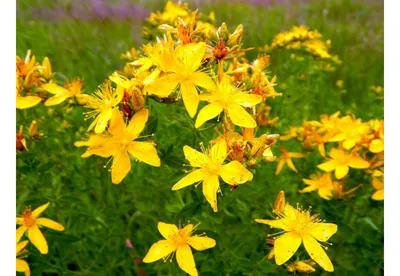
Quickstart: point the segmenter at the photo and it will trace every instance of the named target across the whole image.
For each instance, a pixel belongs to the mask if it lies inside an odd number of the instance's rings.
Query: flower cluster
[[[321,115],[320,121],[304,121],[301,127],[291,127],[286,134],[280,137],[281,140],[287,140],[295,138],[302,143],[303,147],[307,150],[311,150],[317,148],[320,154],[326,161],[318,165],[319,169],[325,172],[324,174],[319,173],[311,176],[311,179],[302,179],[308,186],[299,192],[307,192],[318,190],[318,194],[323,198],[327,200],[333,198],[340,199],[345,198],[361,185],[354,187],[344,192],[344,183],[349,173],[349,168],[362,169],[367,174],[371,175],[373,186],[379,191],[378,195],[374,194],[373,199],[379,200],[383,200],[383,177],[384,155],[384,120],[373,120],[365,122],[353,115],[340,116],[339,111],[332,115]],[[329,158],[326,153],[326,147],[330,147]],[[336,181],[333,180],[331,173],[333,171]]]
[[[111,168],[113,184],[119,184],[131,169],[130,157],[153,166],[160,166],[161,162],[156,151],[154,141],[135,141],[144,128],[149,116],[149,106],[152,100],[166,104],[182,102],[190,117],[195,119],[195,128],[202,132],[213,126],[220,136],[210,142],[210,146],[220,140],[225,140],[223,146],[216,146],[219,150],[206,152],[203,147],[204,160],[200,162],[186,157],[194,167],[205,169],[204,177],[196,176],[190,184],[201,181],[206,184],[203,193],[216,212],[216,194],[219,190],[218,175],[226,157],[235,163],[235,169],[240,167],[246,177],[239,173],[230,180],[224,180],[231,185],[241,184],[252,179],[252,174],[245,167],[254,168],[258,161],[272,157],[271,147],[276,141],[277,135],[262,134],[259,138],[256,134],[257,126],[273,125],[279,118],[268,119],[272,108],[264,103],[269,98],[274,98],[282,94],[275,91],[276,77],[270,78],[265,71],[269,63],[269,56],[260,56],[253,62],[248,61],[242,56],[245,49],[240,48],[243,28],[240,24],[232,34],[224,23],[219,27],[209,28],[206,37],[195,12],[190,12],[185,4],[181,5],[168,2],[164,13],[158,13],[151,16],[149,21],[162,23],[158,28],[164,32],[164,37],[144,45],[140,51],[133,49],[121,57],[128,60],[123,70],[114,72],[99,88],[96,92],[86,98],[86,107],[93,110],[86,113],[86,118],[95,118],[88,129],[96,132],[86,141],[75,142],[75,146],[88,146],[87,150],[81,157],[87,157],[93,154],[113,158]],[[174,190],[186,187],[187,185],[174,185]]]
[[[217,196],[221,189],[221,180],[233,188],[253,180],[253,170],[262,162],[270,162],[276,160],[270,148],[277,143],[279,135],[264,133],[257,137],[258,127],[276,124],[278,118],[269,119],[271,107],[265,103],[267,99],[283,95],[275,91],[276,76],[270,77],[266,72],[270,56],[262,55],[250,63],[242,54],[249,49],[242,49],[241,41],[244,26],[240,25],[233,32],[229,31],[228,26],[224,23],[219,27],[201,21],[199,13],[189,11],[186,4],[180,5],[168,1],[164,12],[151,15],[148,21],[153,27],[159,23],[158,31],[163,31],[163,37],[145,45],[139,50],[133,49],[120,56],[127,61],[122,71],[115,71],[99,88],[96,92],[87,98],[85,107],[92,110],[86,113],[86,118],[94,118],[87,131],[94,131],[86,141],[78,141],[74,145],[88,147],[82,157],[97,155],[105,158],[112,157],[111,174],[112,183],[119,184],[131,170],[131,158],[156,167],[162,165],[153,141],[138,141],[148,121],[152,101],[169,105],[181,102],[190,118],[194,118],[194,128],[198,131],[206,131],[213,128],[217,136],[208,142],[208,148],[200,142],[200,151],[188,145],[183,147],[183,152],[192,169],[172,187],[173,192],[193,184],[201,184],[204,196],[214,212],[218,211]],[[203,250],[216,246],[215,240],[204,236],[195,236],[191,234],[196,227],[191,224],[179,228],[174,225],[160,222],[157,227],[165,240],[159,241],[152,246],[143,261],[152,262],[162,258],[167,259],[176,251],[178,266],[191,275],[198,275],[190,246],[197,250]],[[305,243],[316,248],[310,256],[329,270],[333,270],[333,266],[314,252],[319,253],[312,236],[305,236]],[[279,160],[281,168],[285,162],[296,171],[290,157],[303,157],[303,155],[289,153]],[[155,28],[146,28],[145,37],[156,33]],[[307,217],[306,212],[293,210],[296,216]],[[309,223],[318,223],[314,216]],[[293,254],[285,257],[287,261]],[[302,264],[293,264],[294,268]]]
[[[317,167],[328,173],[313,176],[303,181],[309,186],[300,192],[317,190],[322,198],[343,198],[356,188],[344,192],[344,180],[349,171],[349,167],[363,169],[373,177],[373,185],[377,191],[373,194],[372,199],[383,199],[383,121],[372,121],[365,123],[353,116],[339,117],[339,113],[329,116],[323,115],[320,122],[314,121],[304,122],[303,126],[291,128],[287,134],[281,137],[277,134],[266,133],[262,127],[275,125],[280,118],[272,116],[271,100],[283,95],[275,90],[277,77],[266,71],[270,61],[269,55],[259,55],[252,62],[246,59],[243,54],[250,49],[242,48],[243,25],[238,25],[232,33],[224,22],[216,27],[213,13],[207,16],[195,11],[190,11],[187,4],[179,4],[168,1],[163,12],[152,13],[142,35],[150,41],[139,49],[133,48],[121,56],[126,62],[122,70],[116,70],[90,95],[82,94],[82,81],[78,78],[60,85],[56,83],[47,57],[40,66],[29,53],[24,61],[17,57],[17,109],[33,107],[45,99],[44,106],[55,106],[70,99],[90,110],[85,113],[85,120],[91,119],[86,140],[74,142],[76,147],[87,147],[81,158],[87,158],[94,155],[109,159],[112,184],[120,184],[130,172],[133,161],[142,162],[154,167],[161,167],[163,156],[158,154],[155,135],[147,127],[155,102],[169,106],[174,105],[188,116],[195,133],[214,130],[208,141],[202,141],[198,147],[194,144],[183,146],[183,153],[189,164],[184,176],[175,183],[169,183],[173,192],[193,185],[201,185],[205,201],[214,212],[218,212],[218,195],[224,187],[221,183],[227,183],[232,190],[243,184],[251,182],[258,167],[277,161],[276,175],[280,174],[285,165],[297,174],[292,158],[306,158],[306,154],[288,151],[286,147],[280,147],[281,156],[275,157],[272,151],[278,140],[299,139],[307,150],[317,147],[323,158],[326,158],[326,143],[338,143],[336,147],[331,147],[328,160]],[[285,265],[289,272],[309,273],[315,271],[314,266],[318,264],[327,271],[334,271],[333,265],[319,242],[326,242],[338,230],[335,224],[325,223],[309,211],[286,203],[283,190],[276,199],[273,211],[278,217],[271,220],[255,220],[283,230],[283,235],[269,240],[273,247],[269,255],[270,259],[274,258],[277,265]],[[171,259],[175,253],[179,267],[189,275],[198,275],[191,247],[199,251],[215,247],[217,242],[204,234],[192,235],[198,225],[188,224],[184,227],[158,222],[158,230],[165,239],[153,244],[142,261],[148,263],[163,259]],[[330,42],[323,42],[318,31],[309,31],[308,27],[300,26],[276,36],[271,47],[305,51],[318,58],[339,63],[338,57],[328,53]],[[32,211],[29,206],[17,220],[17,257],[23,253],[28,241],[19,242],[26,231],[33,245],[43,254],[48,254],[48,244],[38,226],[44,226],[61,232],[65,228],[57,222],[38,216],[48,207],[48,203]],[[312,260],[290,261],[302,243]],[[27,150],[27,142],[22,125],[17,135],[17,151]],[[33,121],[29,130],[29,138],[39,139],[44,135],[39,132],[37,122]],[[29,273],[29,267],[26,261],[17,258],[17,271]],[[334,170],[337,181],[333,181],[331,174]]]
[[[284,48],[292,50],[300,50],[305,51],[318,58],[331,60],[336,63],[340,63],[338,56],[333,56],[329,53],[329,49],[331,44],[330,40],[324,41],[321,40],[322,36],[317,30],[310,31],[308,26],[299,25],[301,26],[293,26],[290,31],[280,33],[274,37],[271,46],[273,48]]]
[[[67,80],[62,87],[56,84],[54,75],[51,66],[50,61],[46,56],[43,60],[42,64],[40,64],[36,61],[35,56],[31,56],[31,52],[29,49],[26,57],[22,60],[18,55],[16,58],[16,105],[17,109],[24,109],[34,107],[47,97],[47,93],[54,94],[46,100],[44,104],[47,106],[52,106],[60,104],[69,98],[76,99],[80,104],[84,103],[85,95],[81,94],[82,90],[83,82],[78,78],[72,81]]]
[[[190,25],[194,27],[189,30],[184,30],[190,32],[201,33],[207,37],[210,30],[215,30],[214,21],[215,23],[215,16],[213,11],[208,15],[203,14],[197,11],[193,11],[189,10],[188,3],[176,3],[168,0],[162,12],[158,11],[155,13],[151,13],[149,17],[146,21],[143,30],[142,37],[147,40],[153,40],[159,35],[163,35],[160,31],[164,26],[169,25],[175,25],[176,29],[178,30],[184,26],[182,25]]]

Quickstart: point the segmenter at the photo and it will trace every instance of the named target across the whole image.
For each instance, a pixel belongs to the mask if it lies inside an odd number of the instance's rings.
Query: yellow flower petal
[[[191,83],[187,81],[186,81],[182,83],[181,83],[180,87],[183,100],[186,109],[191,117],[193,118],[196,114],[199,102],[199,96],[196,87]]]
[[[40,225],[53,229],[53,230],[62,231],[64,230],[64,227],[60,224],[54,221],[47,218],[39,218],[35,220],[38,225]]]
[[[284,224],[284,220],[280,219],[272,220],[256,219],[254,220],[258,223],[266,224],[270,226],[272,228],[276,228],[286,230],[289,228]]]
[[[246,182],[252,180],[253,176],[253,174],[249,171],[239,162],[235,160],[235,161],[230,162],[229,164],[223,165],[221,170],[219,174],[224,181],[228,184],[232,185],[241,184]]]
[[[254,128],[258,125],[257,124],[250,114],[241,106],[237,104],[230,104],[227,108],[227,109],[229,116],[234,124],[238,126],[249,128]]]
[[[178,264],[181,269],[187,273],[192,276],[196,276],[198,275],[195,263],[192,252],[189,246],[190,245],[184,244],[186,245],[181,246],[177,249],[176,256]]]
[[[131,161],[129,156],[127,152],[123,151],[118,154],[114,156],[113,163],[111,169],[112,183],[115,184],[119,184],[125,177],[129,172],[131,168]]]
[[[384,200],[384,189],[383,189],[376,191],[371,197],[372,199],[377,200]]]
[[[133,138],[131,139],[136,139],[143,130],[147,121],[148,121],[148,115],[149,117],[148,109],[143,109],[138,112],[134,114],[134,115],[131,119],[127,128],[127,130]]]
[[[212,175],[204,179],[202,185],[203,193],[205,197],[215,212],[219,211],[218,210],[217,207],[217,192],[219,188],[219,183],[218,176],[216,176]]]
[[[124,132],[126,126],[121,113],[117,108],[115,108],[112,110],[112,114],[108,131],[110,133],[114,136],[122,136]]]
[[[27,229],[28,228],[24,225],[21,225],[16,231],[16,242],[18,243]]]
[[[346,139],[346,135],[342,133],[340,133],[336,135],[328,140],[330,142],[336,142],[341,141]]]
[[[30,274],[30,270],[29,266],[27,262],[21,259],[16,259],[16,271],[19,272],[25,272],[25,276],[29,276]]]
[[[337,166],[337,162],[334,160],[330,160],[326,162],[318,165],[317,167],[322,170],[327,172],[331,172],[331,171],[335,170],[336,166]]]
[[[372,140],[369,146],[369,151],[373,152],[374,153],[378,153],[384,151],[384,145],[383,140],[379,139],[375,139],[373,140]]]
[[[362,158],[358,156],[351,156],[349,161],[348,165],[353,168],[364,169],[369,167],[370,166],[369,162],[368,162]]]
[[[151,247],[146,255],[143,260],[144,263],[148,263],[156,261],[167,256],[176,250],[177,248],[173,243],[167,240],[161,240],[151,246]]]
[[[382,180],[381,182],[380,180],[376,178],[372,178],[372,184],[374,188],[380,190],[378,189],[382,189],[384,188],[384,184]]]
[[[240,92],[233,100],[233,102],[244,107],[252,107],[258,104],[262,101],[262,96],[253,94],[241,93]]]
[[[16,224],[23,224],[24,222],[24,218],[17,217],[16,220]]]
[[[47,254],[48,252],[48,247],[47,242],[45,238],[39,229],[37,225],[32,225],[28,230],[28,235],[29,239],[35,247],[39,250],[41,254]]]
[[[279,174],[281,171],[285,163],[286,163],[284,159],[280,159],[282,160],[279,160],[275,173],[275,175],[279,175]]]
[[[167,97],[174,91],[176,87],[179,83],[179,81],[176,74],[172,73],[165,76],[153,82],[145,87],[145,90],[150,94],[156,95],[162,97]]]
[[[160,159],[157,153],[157,151],[153,144],[150,142],[131,142],[128,148],[129,153],[138,160],[150,165],[158,167],[160,166]]]
[[[183,61],[185,65],[185,69],[186,69],[191,72],[193,72],[197,70],[200,66],[205,52],[207,47],[205,43],[204,42],[201,42],[197,43],[191,43],[185,44],[179,47],[176,52],[177,56]]]
[[[212,90],[215,88],[215,84],[214,82],[206,73],[202,72],[195,72],[190,76],[190,80],[196,85],[204,88],[208,90]]]
[[[289,152],[288,155],[290,158],[304,158],[305,156],[305,154],[294,152]]]
[[[57,105],[63,102],[68,98],[70,97],[70,95],[65,93],[61,93],[51,97],[44,102],[45,106],[52,106]]]
[[[104,132],[105,128],[106,128],[108,123],[112,116],[113,110],[111,107],[109,107],[100,112],[99,116],[98,114],[98,119],[95,128],[95,132],[98,134]]]
[[[211,103],[201,109],[196,119],[195,127],[198,128],[204,124],[207,121],[219,115],[223,110],[223,108],[221,104],[217,103]]]
[[[16,108],[19,109],[25,109],[30,108],[38,104],[42,101],[42,98],[35,96],[27,96],[23,97],[21,96],[17,96],[16,101]]]
[[[44,211],[45,211],[50,204],[50,202],[49,202],[45,204],[44,204],[32,211],[32,215],[35,219],[36,218]]]
[[[337,148],[332,148],[329,154],[331,158],[336,159],[344,159],[346,154],[343,150],[335,149]]]
[[[331,236],[337,232],[337,226],[336,224],[328,223],[313,223],[313,226],[309,233],[316,239],[322,242],[326,242]]]
[[[204,175],[201,169],[199,169],[190,173],[184,177],[173,186],[172,189],[173,191],[178,190],[185,187],[193,184],[200,181],[204,178]]]
[[[211,161],[215,161],[216,163],[221,164],[223,163],[227,156],[227,145],[225,139],[222,139],[220,140],[212,146],[209,152],[209,156],[211,160]]]
[[[293,170],[294,172],[298,173],[298,171],[294,165],[292,160],[291,159],[287,159],[286,162],[289,168]]]
[[[318,144],[318,150],[321,155],[321,156],[325,158],[326,156],[324,144]]]
[[[331,199],[333,195],[333,187],[326,187],[322,188],[319,188],[318,191],[318,195],[322,198],[326,200],[331,200]]]
[[[61,86],[60,86],[53,82],[49,83],[47,83],[42,85],[42,88],[46,91],[52,94],[56,94],[54,95],[61,94],[69,94],[70,92],[69,90]]]
[[[166,239],[167,239],[171,236],[176,234],[179,231],[176,225],[172,224],[168,224],[163,222],[159,222],[158,225],[158,229],[161,235]]]
[[[349,171],[349,167],[346,165],[340,165],[336,167],[335,172],[335,176],[337,179],[341,179],[347,175]]]
[[[312,259],[316,262],[325,270],[331,272],[335,271],[334,270],[333,266],[329,258],[326,253],[321,246],[312,236],[308,235],[304,236],[303,235],[303,240],[304,246],[306,250]]]
[[[292,257],[299,247],[301,243],[301,237],[298,235],[292,232],[287,232],[276,239],[274,244],[275,260],[277,265],[281,265],[287,261]]]
[[[213,239],[208,237],[192,236],[188,238],[188,244],[195,249],[199,251],[205,250],[213,247],[216,245],[216,241]]]
[[[28,243],[30,241],[24,240],[26,241],[23,241],[19,243],[16,244],[16,253],[18,256],[18,253],[24,249]]]
[[[189,162],[192,167],[201,167],[208,163],[209,161],[209,157],[204,154],[188,146],[184,146],[183,150],[184,152],[185,157]]]
[[[358,139],[348,139],[344,141],[343,144],[343,148],[347,150],[348,150],[354,147],[355,145],[358,141]]]

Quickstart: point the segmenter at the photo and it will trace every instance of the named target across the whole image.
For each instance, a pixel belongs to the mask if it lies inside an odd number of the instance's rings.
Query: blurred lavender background
[[[56,0],[51,2],[38,0],[37,5],[26,11],[21,11],[22,0],[17,0],[17,17],[54,21],[62,20],[68,18],[86,21],[97,20],[142,20],[147,17],[154,6],[166,1],[153,0],[149,1],[143,0],[138,1],[118,0]],[[254,6],[261,5],[267,6],[270,5],[296,5],[314,2],[323,2],[319,0],[233,0],[187,0],[191,5],[200,8],[204,5],[210,5],[223,2],[240,3],[246,3]],[[383,2],[379,0],[353,0],[352,2]]]

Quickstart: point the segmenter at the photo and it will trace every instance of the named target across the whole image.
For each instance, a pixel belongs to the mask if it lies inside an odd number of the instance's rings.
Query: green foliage
[[[255,223],[255,218],[271,218],[271,208],[276,195],[280,190],[284,190],[288,202],[312,207],[325,221],[338,224],[338,232],[330,240],[333,244],[327,251],[335,267],[334,275],[383,275],[383,203],[370,200],[373,189],[369,180],[361,174],[352,175],[353,184],[363,184],[356,197],[343,201],[324,201],[316,193],[299,194],[298,190],[303,188],[302,179],[317,171],[316,165],[322,162],[322,157],[294,160],[298,175],[285,168],[279,176],[274,175],[276,163],[259,164],[252,182],[245,184],[230,192],[228,184],[221,184],[223,195],[219,197],[219,213],[214,213],[202,195],[200,186],[172,192],[171,188],[184,174],[182,146],[187,145],[198,148],[198,142],[212,139],[217,135],[211,130],[199,133],[181,104],[164,105],[150,100],[151,114],[144,135],[153,133],[162,164],[160,168],[152,167],[139,162],[133,163],[131,171],[120,185],[112,185],[109,170],[102,168],[108,160],[93,156],[82,160],[83,149],[74,147],[74,142],[85,138],[89,123],[83,119],[84,108],[71,106],[67,103],[51,108],[40,105],[32,109],[17,111],[17,126],[24,124],[26,133],[32,119],[38,121],[39,131],[45,134],[41,140],[28,140],[28,151],[17,154],[17,213],[30,204],[34,208],[50,200],[51,206],[45,211],[46,216],[63,224],[66,230],[62,232],[42,229],[49,244],[49,254],[41,255],[30,243],[28,259],[33,275],[139,275],[134,260],[144,257],[150,246],[162,238],[157,229],[157,222],[175,223],[201,222],[198,232],[205,232],[217,241],[216,248],[194,254],[200,275],[246,275],[287,274],[286,270],[267,260],[268,249],[265,243],[266,233],[272,233],[268,226]],[[230,26],[244,24],[243,44],[247,47],[260,47],[270,43],[274,35],[295,25],[303,23],[322,32],[323,38],[332,40],[332,53],[338,54],[343,63],[333,72],[323,72],[313,69],[315,61],[305,55],[305,61],[294,61],[285,50],[272,51],[269,70],[278,77],[276,90],[283,93],[284,97],[268,100],[272,107],[271,116],[280,116],[278,126],[259,128],[259,133],[282,133],[291,126],[301,124],[303,120],[317,120],[322,113],[331,114],[338,110],[353,113],[364,120],[383,119],[383,106],[367,88],[371,85],[383,85],[383,4],[336,0],[289,6],[252,6],[242,3],[216,3],[198,7],[204,12],[215,11],[218,24],[224,21]],[[66,19],[53,23],[42,20],[31,20],[29,6],[35,6],[35,1],[19,1],[20,12],[17,23],[17,54],[23,58],[29,48],[40,61],[46,56],[51,59],[53,71],[65,73],[65,78],[83,76],[85,92],[90,93],[115,69],[124,66],[118,55],[133,46],[139,47],[141,27],[138,21],[93,21],[85,22]],[[159,262],[137,265],[149,275],[185,275],[176,264]],[[292,151],[302,151],[298,143],[290,142],[278,142]],[[36,8],[54,8],[54,4],[42,0]],[[152,10],[161,9],[162,3],[152,3]],[[343,88],[335,87],[336,80],[344,80]],[[132,240],[133,250],[124,245],[127,239]],[[249,51],[248,58],[256,58],[256,51]],[[304,249],[300,249],[302,258],[309,258]],[[317,274],[327,274],[317,267]],[[298,78],[302,73],[307,77],[303,80]]]

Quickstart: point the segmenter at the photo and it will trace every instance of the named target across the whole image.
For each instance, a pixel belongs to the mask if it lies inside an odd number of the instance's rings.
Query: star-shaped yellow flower
[[[40,214],[48,207],[50,203],[46,203],[32,211],[30,207],[29,207],[23,212],[21,217],[16,217],[16,223],[21,225],[16,232],[16,238],[18,242],[27,230],[29,239],[35,247],[39,250],[41,254],[48,254],[48,246],[47,242],[45,238],[39,229],[39,226],[43,226],[59,231],[63,231],[64,227],[60,224],[54,221],[47,218],[39,218]]]
[[[371,165],[367,161],[356,155],[351,153],[348,153],[342,150],[333,148],[330,152],[330,157],[333,158],[324,163],[318,165],[317,167],[322,170],[327,172],[331,172],[335,169],[335,175],[337,179],[342,179],[347,175],[349,171],[349,167],[361,169],[366,169]]]
[[[253,176],[251,172],[246,169],[239,161],[233,161],[227,164],[223,164],[227,156],[227,145],[225,140],[222,139],[211,147],[209,151],[203,153],[195,150],[187,145],[183,148],[185,157],[190,163],[190,165],[196,169],[183,178],[172,187],[172,190],[177,190],[201,181],[203,182],[202,186],[204,195],[215,212],[217,212],[217,192],[220,191],[219,180],[219,176],[228,184],[232,186],[245,183],[246,182],[252,180]]]
[[[179,267],[192,276],[197,276],[198,274],[192,252],[191,247],[199,251],[202,251],[214,247],[217,242],[213,239],[205,236],[205,234],[201,235],[192,235],[198,225],[195,226],[191,224],[186,225],[184,228],[179,228],[172,224],[167,224],[163,222],[158,222],[158,229],[160,233],[165,239],[153,244],[146,255],[143,260],[144,263],[148,263],[156,261],[163,258],[165,261],[173,256],[173,254],[176,250],[176,256]]]
[[[259,95],[249,94],[242,91],[236,86],[232,85],[228,75],[224,75],[222,79],[214,90],[209,91],[213,93],[205,93],[200,96],[201,100],[210,102],[209,104],[199,111],[196,121],[195,126],[197,129],[207,121],[219,115],[224,110],[234,124],[242,127],[251,128],[255,128],[257,124],[250,114],[243,107],[253,107],[262,101],[262,97]]]
[[[79,98],[81,98],[81,88],[83,84],[79,79],[77,79],[71,82],[72,83],[67,82],[65,87],[60,86],[53,82],[52,82],[42,85],[42,88],[46,91],[52,94],[54,94],[55,95],[46,100],[45,105],[46,106],[52,106],[57,105],[63,102],[67,99],[76,97],[79,102]]]
[[[131,162],[130,155],[131,155],[138,160],[153,166],[160,166],[160,160],[154,145],[152,142],[147,142],[135,141],[143,130],[148,119],[148,110],[144,109],[134,114],[128,125],[126,125],[120,112],[116,109],[114,109],[110,124],[108,131],[111,135],[91,135],[88,141],[80,141],[75,143],[76,147],[84,146],[88,146],[87,150],[81,157],[88,157],[94,154],[106,158],[113,156],[113,162],[111,168],[112,183],[119,184],[125,177],[131,169]]]
[[[303,179],[303,182],[308,185],[308,186],[303,189],[298,192],[302,193],[309,192],[313,191],[318,190],[318,195],[322,198],[328,200],[330,200],[333,195],[334,187],[331,175],[331,173],[326,173],[322,175],[320,174],[311,175],[311,179]]]
[[[280,150],[282,154],[278,159],[278,164],[276,170],[275,175],[279,175],[284,165],[287,164],[289,168],[293,170],[294,172],[298,173],[298,171],[294,165],[292,160],[290,159],[293,158],[304,158],[305,156],[304,154],[295,152],[288,152],[286,148],[285,147],[281,147]]]
[[[124,90],[121,86],[117,86],[114,90],[111,85],[111,81],[107,80],[99,89],[95,91],[94,95],[90,95],[87,99],[86,107],[94,110],[87,113],[86,118],[96,117],[95,119],[89,127],[88,132],[95,126],[95,132],[99,134],[103,132],[106,128],[110,119],[111,119],[113,113],[113,109],[120,103],[122,99],[124,94]]]
[[[322,223],[317,214],[311,215],[310,210],[303,210],[299,208],[295,209],[290,204],[286,203],[283,213],[276,213],[280,218],[273,220],[256,219],[256,222],[269,225],[273,228],[283,229],[284,233],[277,238],[274,243],[274,251],[276,264],[281,265],[290,259],[298,249],[302,243],[311,258],[321,266],[325,270],[330,272],[334,271],[333,265],[326,253],[321,246],[319,242],[327,242],[330,237],[337,232],[337,225],[330,223]]]
[[[207,45],[203,42],[198,43],[191,43],[183,45],[177,48],[173,54],[174,59],[168,68],[168,74],[158,80],[146,89],[152,94],[166,97],[177,87],[175,86],[180,85],[180,92],[181,92],[184,104],[190,116],[194,117],[197,111],[199,100],[198,92],[196,86],[199,86],[209,90],[214,87],[214,83],[210,77],[205,73],[199,70]]]

